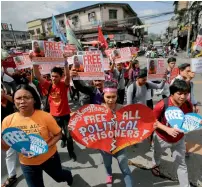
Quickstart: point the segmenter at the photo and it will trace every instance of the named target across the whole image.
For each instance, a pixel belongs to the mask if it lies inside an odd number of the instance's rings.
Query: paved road
[[[61,159],[63,167],[68,167],[74,175],[74,182],[73,187],[105,187],[105,172],[101,157],[98,151],[89,149],[85,149],[84,147],[75,144],[76,153],[78,156],[78,161],[74,162],[70,161],[68,155],[66,148],[61,149],[58,143],[58,150],[60,154]],[[132,173],[134,181],[134,186],[143,187],[179,187],[178,182],[174,182],[169,180],[153,177],[150,171],[137,168],[134,166],[130,166]],[[130,147],[128,150],[128,158],[133,161],[137,162],[146,166],[151,166],[151,153],[149,149],[149,145],[147,139],[144,142],[138,145],[138,147]],[[188,165],[189,170],[190,180],[196,181],[202,172],[202,156],[192,154],[190,158],[186,160]],[[124,187],[123,178],[119,168],[116,160],[114,158],[113,163],[113,167],[114,187]],[[163,158],[163,164],[166,168],[166,172],[170,175],[176,172],[173,169],[172,159],[169,150]],[[202,85],[202,75],[197,75],[195,79],[195,94],[197,99],[202,103],[201,91]],[[64,183],[59,184],[54,181],[44,172],[44,180],[45,186],[54,187],[63,187],[68,186]],[[190,133],[187,139],[192,142],[199,143],[202,145],[202,131],[196,131],[198,132]],[[7,178],[7,173],[5,163],[5,153],[2,151],[1,156],[1,177],[3,182]],[[13,186],[20,187],[27,187],[18,163],[17,172],[19,177],[18,182]],[[182,55],[178,57],[177,63],[180,64],[184,62],[189,62],[189,59],[183,58]],[[78,104],[74,102],[70,101],[70,105],[74,112],[78,108]],[[146,60],[144,57],[140,57],[139,60],[142,67],[146,65]],[[160,100],[160,97],[154,97],[155,101]],[[202,107],[200,107],[201,113],[202,115]]]

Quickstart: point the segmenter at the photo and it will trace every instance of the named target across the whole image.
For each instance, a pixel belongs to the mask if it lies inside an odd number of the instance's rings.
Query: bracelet
[[[68,61],[65,61],[64,66],[68,66]]]

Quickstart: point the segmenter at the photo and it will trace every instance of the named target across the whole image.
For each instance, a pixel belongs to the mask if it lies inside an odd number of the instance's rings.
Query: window
[[[12,37],[11,34],[6,34],[5,35],[7,38],[11,38]]]
[[[96,20],[95,16],[95,12],[90,12],[92,13],[88,13],[88,18],[89,22],[92,22]]]
[[[64,20],[59,20],[59,26],[64,27]]]
[[[35,34],[34,30],[29,30],[29,32],[32,36],[33,35]]]
[[[39,28],[37,29],[36,30],[37,34],[40,34],[40,28]]]
[[[117,10],[109,10],[109,19],[117,19]]]
[[[73,25],[77,25],[78,21],[78,16],[74,16],[73,18],[72,16],[72,23]]]

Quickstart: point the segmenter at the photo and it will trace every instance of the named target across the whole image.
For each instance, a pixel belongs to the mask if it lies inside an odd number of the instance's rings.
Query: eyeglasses
[[[22,97],[18,97],[14,99],[16,102],[20,102],[23,98],[24,101],[28,101],[32,99],[34,97],[30,96],[24,96]]]

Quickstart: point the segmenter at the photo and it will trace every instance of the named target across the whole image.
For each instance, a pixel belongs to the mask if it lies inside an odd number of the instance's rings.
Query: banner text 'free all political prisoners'
[[[148,72],[147,76],[148,80],[161,80],[165,77],[166,69],[166,64],[164,60],[165,59],[148,59],[147,63],[147,67],[148,71],[146,72]]]
[[[91,54],[77,55],[76,54],[73,58],[73,67],[78,70],[78,76],[73,78],[75,80],[105,80],[104,76],[104,72],[103,59],[101,55],[102,54],[92,52]]]
[[[107,152],[113,154],[128,146],[135,144],[142,141],[151,135],[154,129],[155,117],[151,109],[141,104],[129,105],[119,110],[115,113],[113,113],[103,106],[97,105],[86,105],[81,108],[70,118],[69,127],[70,132],[73,138],[79,143],[89,148],[99,149]]]

